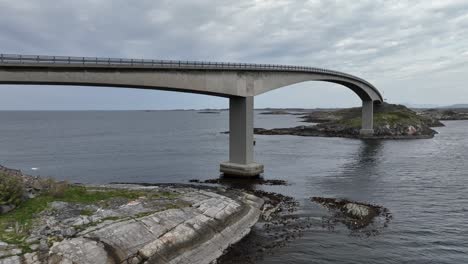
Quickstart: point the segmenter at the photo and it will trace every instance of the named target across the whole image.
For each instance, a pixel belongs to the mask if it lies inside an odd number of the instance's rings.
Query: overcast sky
[[[468,102],[468,0],[312,0],[308,1],[276,0],[144,0],[140,1],[116,0],[74,0],[67,1],[45,0],[0,0],[0,53],[164,59],[199,60],[288,64],[321,67],[350,73],[366,79],[375,85],[389,102],[444,105]],[[186,108],[223,108],[228,106],[228,99],[207,96],[169,92],[114,88],[46,86],[19,86],[1,85],[0,90],[0,109],[163,109]],[[331,107],[360,105],[359,98],[345,87],[319,82],[309,82],[284,88],[256,97],[256,107]]]

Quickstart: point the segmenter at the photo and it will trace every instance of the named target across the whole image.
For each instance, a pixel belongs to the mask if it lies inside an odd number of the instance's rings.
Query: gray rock
[[[130,258],[128,261],[129,264],[139,264],[143,261],[142,260],[139,256],[135,256],[135,257]]]
[[[146,244],[158,238],[155,235],[148,231],[147,227],[141,222],[133,220],[126,220],[128,221],[119,222],[88,234],[84,237],[102,241],[112,247],[114,251],[119,255],[120,259],[126,259],[135,254],[137,250]]]
[[[9,251],[11,255],[18,255],[22,253],[22,250],[17,248],[14,248]]]
[[[10,256],[17,255],[21,254],[23,252],[20,249],[16,248],[12,248],[10,249],[0,249],[0,257]]]
[[[47,241],[44,239],[40,240],[40,241],[38,249],[43,252],[48,251],[49,249],[49,247]]]
[[[73,236],[77,233],[76,232],[75,228],[71,227],[67,228],[66,228],[61,231],[61,235],[68,238]]]
[[[56,243],[50,250],[50,255],[49,264],[69,263],[92,264],[98,263],[107,264],[105,263],[111,264],[115,262],[109,257],[104,247],[104,245],[95,241],[84,238],[73,238],[75,239],[65,240],[59,243]]]
[[[21,258],[17,256],[12,256],[14,257],[9,257],[4,259],[0,259],[0,264],[21,264]]]
[[[232,244],[237,242],[250,232],[250,228],[256,223],[260,215],[260,208],[264,201],[254,196],[244,196],[243,202],[246,210],[239,210],[236,214],[230,215],[231,220],[236,220],[228,225],[224,221],[219,221],[206,215],[197,218],[197,220],[191,219],[180,225],[155,241],[142,248],[139,253],[144,259],[148,259],[148,263],[157,263],[162,257],[167,263],[188,264],[196,264],[209,263],[215,260],[223,254],[224,250]],[[207,228],[213,230],[213,234],[208,234],[208,239],[202,235],[207,233]],[[204,205],[214,205],[210,202]],[[190,247],[190,251],[185,249]]]
[[[23,256],[24,262],[23,264],[41,264],[38,253],[34,252],[32,253],[28,253]]]
[[[59,264],[118,263],[160,263],[161,259],[165,263],[195,264],[210,263],[220,256],[226,248],[246,235],[258,219],[263,200],[239,191],[225,190],[221,191],[206,189],[202,190],[189,187],[152,187],[143,189],[152,190],[161,189],[178,194],[177,198],[153,199],[149,196],[129,201],[125,199],[113,199],[104,209],[94,205],[84,205],[60,202],[50,203],[51,211],[45,211],[39,218],[40,224],[35,227],[28,241],[33,252],[24,255],[22,264]],[[135,185],[126,185],[125,189],[142,189]],[[181,208],[164,210],[169,206],[181,205]],[[50,249],[48,243],[52,237],[56,241]],[[83,210],[88,210],[92,215],[80,215]]]
[[[40,238],[36,236],[32,236],[28,238],[27,238],[25,242],[29,244],[32,244],[37,242],[41,239]]]
[[[15,210],[15,206],[13,205],[0,205],[0,214],[4,214],[9,212],[13,210],[14,208]]]
[[[33,244],[28,247],[33,251],[37,251],[39,248],[39,244]]]
[[[63,210],[68,207],[69,204],[67,202],[55,201],[49,204],[50,208],[55,210],[59,211]]]
[[[76,218],[72,221],[71,226],[76,227],[86,225],[90,223],[91,222],[89,218],[86,216],[81,216]]]
[[[347,203],[344,207],[347,213],[348,214],[353,217],[359,218],[363,219],[362,218],[368,217],[370,213],[370,209],[368,206],[352,203]]]

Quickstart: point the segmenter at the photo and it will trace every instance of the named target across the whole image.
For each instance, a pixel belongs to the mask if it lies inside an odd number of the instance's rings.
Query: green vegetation
[[[18,176],[5,174],[0,172],[0,205],[17,205],[21,202],[23,194],[24,189],[22,179]]]
[[[48,208],[48,204],[54,201],[60,201],[72,203],[89,204],[100,204],[105,206],[107,201],[114,198],[122,198],[130,200],[138,198],[143,196],[154,199],[173,199],[177,197],[177,194],[170,192],[151,192],[139,190],[114,189],[102,188],[95,188],[80,186],[69,185],[64,183],[57,183],[53,184],[50,180],[50,185],[47,191],[35,198],[27,200],[22,203],[14,210],[6,214],[0,215],[0,241],[19,245],[26,249],[27,247],[25,240],[34,223],[35,216]],[[83,210],[80,214],[87,215],[94,213],[90,210]],[[9,194],[4,197],[13,197]],[[13,182],[16,187],[17,182]],[[19,192],[19,189],[13,193]],[[8,198],[9,202],[12,198]]]
[[[69,182],[63,181],[58,182],[51,178],[39,178],[36,182],[37,188],[38,186],[40,190],[44,190],[45,193],[47,193],[53,197],[64,197],[65,193],[69,186]]]
[[[426,124],[431,121],[426,118],[420,116],[415,112],[401,105],[393,105],[385,103],[381,105],[376,105],[374,109],[374,126],[377,127],[389,125],[390,127],[397,126],[422,125]],[[335,123],[359,129],[361,126],[361,108],[354,108],[350,109],[338,110],[335,114],[341,118],[337,121],[331,123]]]
[[[31,227],[34,215],[42,211],[47,208],[47,203],[53,200],[51,196],[45,195],[27,201],[23,203],[15,210],[6,214],[0,216],[0,240],[12,244],[25,244],[24,239]]]
[[[80,211],[80,215],[86,216],[90,216],[94,214],[96,212],[93,210],[88,209],[84,209]]]

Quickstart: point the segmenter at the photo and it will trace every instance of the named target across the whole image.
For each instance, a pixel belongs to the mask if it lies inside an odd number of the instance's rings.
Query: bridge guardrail
[[[76,65],[85,65],[122,66],[137,66],[160,68],[190,69],[197,68],[217,69],[262,70],[287,71],[321,73],[345,77],[357,80],[373,87],[370,83],[365,80],[355,76],[341,72],[324,69],[320,68],[301,66],[266,64],[238,63],[211,62],[203,61],[188,61],[166,60],[129,59],[117,58],[84,57],[62,56],[27,55],[11,54],[0,54],[0,64],[53,64]]]

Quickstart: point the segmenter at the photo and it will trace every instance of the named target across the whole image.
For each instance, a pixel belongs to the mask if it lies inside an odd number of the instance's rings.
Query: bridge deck
[[[370,83],[363,79],[353,75],[341,72],[321,68],[302,66],[267,64],[239,63],[219,62],[195,61],[161,60],[137,59],[111,58],[89,57],[57,56],[29,55],[5,54],[0,54],[0,66],[11,66],[64,67],[87,67],[110,68],[134,68],[157,69],[181,69],[194,70],[253,71],[266,71],[316,73],[349,78],[364,83],[378,93],[378,90]]]

